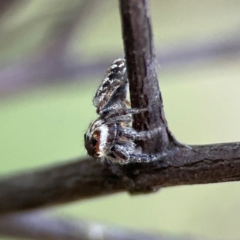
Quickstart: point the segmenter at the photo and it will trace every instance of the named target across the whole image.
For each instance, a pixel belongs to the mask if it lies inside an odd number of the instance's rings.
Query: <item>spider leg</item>
[[[118,123],[124,123],[128,124],[132,122],[132,117],[129,115],[116,115],[118,116],[114,116],[110,118],[105,118],[107,123],[109,124]]]
[[[165,155],[164,153],[158,154],[160,153],[154,154],[138,154],[130,153],[126,151],[125,146],[124,146],[117,144],[116,144],[112,150],[120,159],[120,163],[122,164],[126,164],[130,162],[149,162],[158,160]]]
[[[122,107],[121,109],[113,107],[113,108],[105,117],[105,119],[115,119],[119,116],[122,117],[120,116],[125,116],[131,114],[138,114],[144,112],[148,110],[147,108],[139,109],[135,108],[131,108],[129,109],[125,107]]]
[[[148,110],[146,109],[120,109],[120,110],[116,112],[112,112],[112,113],[102,118],[109,124],[118,122],[119,123],[128,123],[132,122],[132,116],[129,114],[135,114],[140,113]]]
[[[111,150],[116,154],[118,159],[120,159],[120,163],[125,164],[127,164],[129,161],[129,155],[125,148],[124,147],[124,146],[117,144],[115,144],[115,145]]]
[[[126,109],[124,110],[122,109],[116,112],[113,112],[110,114],[104,117],[100,117],[102,118],[109,124],[118,122],[119,123],[128,123],[132,122],[132,116],[129,114],[134,113],[132,114],[139,113],[147,110],[145,109]]]
[[[129,162],[149,162],[158,160],[164,155],[162,154],[129,154]]]
[[[148,110],[147,108],[140,108],[142,109],[134,108],[127,108],[123,109],[119,109],[116,113],[115,111],[115,114],[120,115],[136,114],[138,114],[144,112]]]
[[[109,101],[107,105],[103,107],[99,106],[97,109],[97,113],[100,115],[106,116],[108,117],[113,115],[117,115],[119,112],[124,111],[121,109],[126,109],[126,105],[121,101],[119,100],[114,102],[110,101]]]
[[[151,139],[157,135],[161,132],[161,127],[155,128],[151,130],[147,131],[137,131],[132,128],[127,127],[123,127],[125,128],[122,128],[121,135],[129,139],[136,140],[146,140]]]

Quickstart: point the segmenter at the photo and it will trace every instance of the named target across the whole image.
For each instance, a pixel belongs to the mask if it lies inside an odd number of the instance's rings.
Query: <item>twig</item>
[[[150,163],[134,163],[122,166],[116,165],[115,168],[123,174],[117,175],[110,171],[106,166],[91,159],[84,159],[69,163],[54,167],[21,174],[0,180],[0,214],[12,213],[19,211],[28,210],[73,201],[112,194],[124,191],[135,192],[147,192],[152,191],[158,187],[176,186],[178,185],[236,181],[240,180],[240,143],[226,143],[201,146],[192,146],[192,150],[180,147],[170,151],[163,159]]]
[[[164,115],[161,94],[159,88],[157,76],[155,68],[155,56],[152,37],[151,20],[148,11],[147,0],[128,0],[130,1],[119,0],[122,23],[124,46],[128,70],[128,74],[131,102],[132,107],[139,109],[148,108],[149,111],[134,116],[133,127],[138,130],[149,130],[160,126],[162,130],[160,136],[142,143],[141,144],[145,152],[147,151],[152,153],[165,149],[169,144],[168,130]]]
[[[78,219],[64,219],[58,218],[39,212],[30,212],[32,213],[17,214],[0,218],[0,235],[15,237],[27,238],[43,240],[99,240],[146,240],[193,240],[198,238],[190,237],[177,237],[154,233],[151,234],[140,231],[126,229],[113,226],[105,226],[101,224],[85,222],[85,221]]]

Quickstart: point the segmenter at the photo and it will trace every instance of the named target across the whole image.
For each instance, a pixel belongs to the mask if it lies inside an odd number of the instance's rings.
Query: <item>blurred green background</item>
[[[92,98],[108,67],[114,59],[123,56],[122,36],[117,0],[92,1],[28,0],[26,1],[9,1],[9,6],[0,6],[0,10],[4,8],[0,16],[0,165],[0,174],[4,176],[18,172],[60,163],[86,154],[83,144],[83,135],[90,121],[96,118],[95,110],[92,104]],[[236,44],[240,39],[240,1],[234,0],[227,1],[223,0],[201,1],[194,0],[174,1],[152,0],[150,6],[155,44],[158,60],[157,69],[164,101],[166,116],[170,127],[178,140],[190,144],[206,144],[218,142],[240,141],[239,123],[240,119],[239,103],[240,99],[240,47]],[[240,239],[239,183],[223,183],[217,184],[199,185],[165,188],[155,194],[139,196],[130,196],[124,193],[62,205],[49,209],[53,213],[63,217],[74,217],[138,229],[180,235],[190,234],[215,238]],[[217,52],[212,51],[216,46],[220,46]]]

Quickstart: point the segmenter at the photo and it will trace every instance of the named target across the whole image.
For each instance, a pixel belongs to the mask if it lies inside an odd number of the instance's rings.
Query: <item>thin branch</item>
[[[155,68],[155,56],[152,37],[151,21],[148,10],[147,0],[131,0],[127,1],[123,0],[119,0],[122,24],[124,45],[127,64],[129,84],[130,90],[131,104],[133,108],[148,108],[149,111],[134,116],[133,127],[138,130],[149,130],[161,126],[162,131],[160,136],[140,144],[144,150],[152,153],[158,151],[162,150],[169,145],[169,141],[167,127],[164,115],[161,94],[159,88],[157,76]]]
[[[192,146],[192,149],[177,147],[167,153],[167,155],[160,160],[149,163],[133,163],[121,166],[116,164],[113,170],[92,159],[84,159],[73,162],[65,161],[68,163],[62,165],[20,174],[15,176],[5,178],[0,180],[0,214],[4,214],[33,209],[73,201],[86,199],[126,191],[134,193],[151,192],[159,187],[176,186],[178,185],[236,181],[240,180],[240,143],[226,143],[201,146]]]
[[[57,240],[94,240],[103,240],[147,240],[193,240],[197,238],[191,237],[179,237],[169,236],[161,234],[154,234],[147,233],[140,231],[126,229],[113,226],[105,226],[101,224],[86,222],[82,220],[78,219],[66,219],[58,218],[39,212],[33,212],[29,213],[19,214],[2,217],[0,219],[0,235],[4,236],[17,237],[34,239]]]

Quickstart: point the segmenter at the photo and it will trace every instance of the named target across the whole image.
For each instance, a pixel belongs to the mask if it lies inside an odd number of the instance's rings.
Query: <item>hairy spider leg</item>
[[[148,109],[146,108],[139,109],[135,108],[131,108],[129,109],[120,109],[116,111],[112,112],[105,116],[103,116],[103,118],[108,119],[117,119],[119,115],[120,117],[123,116],[124,116],[132,114],[137,114],[148,111]]]
[[[147,131],[136,131],[135,129],[128,127],[124,127],[121,132],[121,136],[123,136],[129,139],[134,140],[147,140],[151,139],[159,134],[161,131],[162,130],[161,127],[155,128],[151,130]]]
[[[118,144],[116,144],[112,150],[121,160],[122,165],[123,164],[126,164],[130,162],[146,162],[155,161],[160,159],[167,154],[163,153],[159,154],[160,153],[154,154],[147,154],[141,153],[137,154],[131,153],[126,152],[124,147]]]

